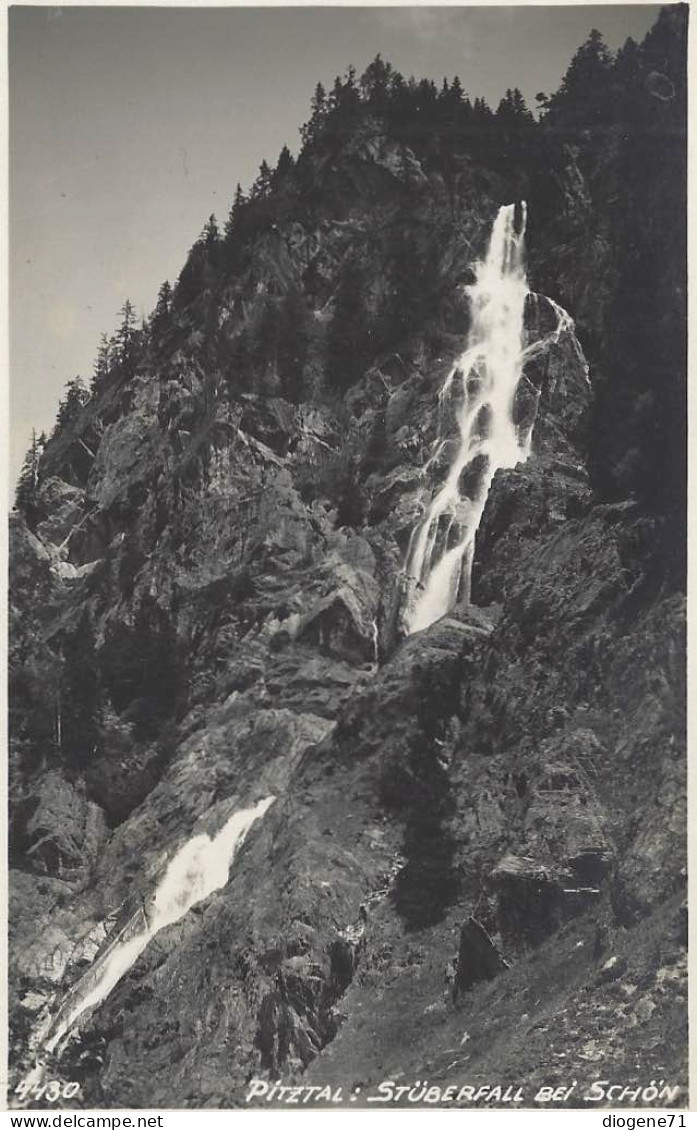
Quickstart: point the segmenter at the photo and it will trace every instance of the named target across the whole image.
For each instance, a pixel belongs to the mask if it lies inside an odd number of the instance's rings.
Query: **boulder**
[[[467,991],[479,982],[491,980],[510,967],[480,922],[471,916],[461,925],[459,950],[453,990],[453,998],[456,1002],[460,994]]]
[[[67,781],[58,770],[52,770],[44,775],[29,800],[34,809],[26,825],[27,857],[36,872],[77,883],[86,882],[109,834],[104,812],[98,805],[87,799],[84,793]]]
[[[269,695],[283,701],[284,706],[300,713],[304,711],[328,719],[336,718],[342,705],[361,682],[369,677],[369,670],[362,671],[348,663],[322,656],[318,656],[308,649],[302,649],[291,646],[271,665],[265,676],[265,687]]]
[[[590,860],[574,861],[578,869],[527,856],[519,856],[509,852],[496,866],[490,874],[490,881],[496,896],[496,919],[502,936],[510,946],[524,950],[539,945],[567,921],[598,903],[602,893],[600,884],[605,876],[605,861],[593,855]]]
[[[298,630],[298,639],[310,642],[323,654],[354,663],[370,662],[375,656],[375,643],[357,599],[350,589],[343,588],[324,597],[304,619]]]
[[[37,534],[42,542],[58,546],[65,542],[84,516],[85,491],[79,487],[72,485],[57,477],[50,477],[42,483],[39,492],[39,504],[49,515],[37,526]]]
[[[285,456],[288,452],[290,444],[297,431],[297,410],[286,401],[279,398],[263,398],[248,394],[242,397],[244,407],[240,421],[240,430],[260,441],[278,456]]]
[[[160,392],[158,382],[141,382],[134,383],[132,409],[106,427],[102,436],[88,483],[88,498],[105,511],[118,503],[135,509],[145,501],[147,494],[146,484],[162,466],[165,457],[167,440],[158,426],[157,414]]]

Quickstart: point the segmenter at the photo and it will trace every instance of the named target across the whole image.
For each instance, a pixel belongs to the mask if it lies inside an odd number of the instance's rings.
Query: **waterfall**
[[[263,815],[274,801],[275,797],[267,797],[254,807],[235,812],[213,839],[204,833],[193,837],[173,856],[149,904],[134,915],[115,940],[69,993],[54,1021],[53,1032],[45,1045],[47,1051],[51,1052],[84,1012],[101,1003],[132,966],[154,936],[164,928],[177,922],[195,905],[226,884],[233,859],[253,823]]]
[[[373,673],[377,672],[379,668],[379,634],[377,622],[374,618],[371,623],[371,634],[373,649],[373,660],[371,666]]]
[[[471,327],[465,351],[457,358],[439,394],[439,437],[424,471],[438,484],[422,519],[412,532],[405,570],[407,589],[406,624],[409,635],[423,629],[448,612],[459,599],[469,600],[474,543],[492,480],[498,469],[512,467],[528,458],[540,391],[532,386],[525,390],[531,404],[525,413],[515,399],[525,363],[574,323],[567,313],[548,299],[558,321],[554,332],[526,347],[524,317],[529,293],[525,271],[524,242],[527,213],[525,202],[501,207],[494,223],[486,256],[476,267],[475,282],[467,288],[471,311]]]

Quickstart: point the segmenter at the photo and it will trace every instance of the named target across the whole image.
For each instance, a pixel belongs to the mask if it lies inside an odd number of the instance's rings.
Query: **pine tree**
[[[202,231],[201,240],[205,247],[210,248],[219,242],[220,238],[220,234],[215,215],[211,214]]]
[[[203,228],[199,237],[190,250],[186,261],[179,275],[174,291],[170,308],[179,310],[199,300],[206,291],[210,294],[215,290],[218,273],[229,250],[222,243],[215,216],[211,215]],[[208,310],[211,314],[211,307],[208,303]]]
[[[356,69],[352,63],[347,67],[345,88],[349,93],[349,99],[355,94],[356,100],[359,96],[356,80]]]
[[[135,310],[130,300],[126,299],[120,311],[121,322],[113,340],[113,351],[122,370],[131,376],[134,365],[137,329],[137,319]]]
[[[272,174],[269,165],[264,159],[260,166],[258,176],[253,185],[251,195],[254,200],[266,198],[271,190],[272,184]]]
[[[465,98],[459,77],[455,76],[448,88],[444,81],[444,88],[440,98],[439,115],[443,136],[447,139],[450,150],[460,148],[471,108]]]
[[[336,76],[329,99],[329,109],[334,112],[340,110],[343,96],[343,83],[340,76]]]
[[[496,118],[502,123],[507,125],[518,126],[522,124],[531,124],[535,121],[532,114],[528,109],[521,92],[517,87],[513,89],[507,89],[505,96],[500,102],[496,112]]]
[[[97,355],[94,365],[92,384],[91,388],[93,393],[98,391],[105,386],[109,376],[110,354],[109,340],[106,334],[102,333],[100,338]]]
[[[25,457],[20,474],[15,493],[15,506],[25,517],[31,526],[36,515],[37,492],[39,480],[39,464],[45,442],[45,436],[43,432],[37,439],[36,429],[32,429],[31,445]]]
[[[229,242],[233,237],[239,233],[240,229],[242,214],[246,202],[246,198],[238,181],[232,205],[229,212],[224,231],[225,240]]]
[[[331,110],[337,120],[334,124],[339,126],[341,130],[345,129],[353,120],[360,105],[360,92],[356,80],[356,72],[354,66],[349,66],[344,81],[337,75],[329,102]]]
[[[417,90],[417,109],[420,114],[430,116],[438,100],[438,92],[434,82],[430,80],[423,79],[418,83]]]
[[[292,171],[294,167],[294,161],[289,149],[285,144],[280,153],[276,167],[272,174],[272,187],[276,188],[285,183],[287,177]]]
[[[492,113],[486,101],[483,97],[475,97],[473,108],[474,115],[479,121],[486,122],[491,118]]]
[[[311,103],[311,115],[309,121],[300,128],[301,138],[305,148],[313,146],[321,133],[327,116],[328,106],[325,88],[322,84],[318,82]]]
[[[384,112],[387,107],[392,79],[392,65],[383,60],[379,53],[366,69],[360,80],[360,89],[364,99],[378,113]]]
[[[162,332],[167,326],[170,320],[172,300],[172,288],[169,281],[165,280],[159,289],[156,306],[151,321],[151,334],[154,336]]]
[[[614,106],[614,115],[621,123],[633,125],[636,118],[644,116],[644,93],[642,86],[646,78],[643,66],[642,55],[636,42],[629,37],[616,56],[612,79],[612,95]]]
[[[326,113],[327,108],[326,99],[326,93],[323,85],[320,81],[316,86],[311,105],[312,119],[322,119]]]
[[[463,89],[459,78],[456,74],[451,84],[449,94],[449,102],[459,105],[462,101],[464,96],[463,93]]]
[[[165,318],[170,312],[172,296],[172,287],[168,280],[165,280],[158,291],[158,297],[155,312],[155,316],[161,318]]]
[[[82,378],[78,375],[66,383],[64,396],[59,403],[56,425],[54,434],[69,426],[78,416],[83,406],[89,398],[89,394],[86,389]]]
[[[607,119],[609,109],[607,97],[612,71],[612,56],[605,44],[602,35],[597,29],[593,29],[585,43],[577,50],[563,79],[559,91],[550,98],[546,107],[546,118],[548,125],[560,130],[564,129],[572,133],[597,124],[601,125]]]
[[[236,188],[234,200],[233,199],[232,214],[234,219],[238,219],[247,200],[239,182],[238,181]]]

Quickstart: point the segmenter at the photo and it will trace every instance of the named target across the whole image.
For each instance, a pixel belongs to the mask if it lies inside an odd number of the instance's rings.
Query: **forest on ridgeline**
[[[686,56],[686,7],[666,8],[640,46],[631,39],[613,54],[595,29],[576,53],[557,92],[537,94],[536,118],[517,89],[507,90],[496,109],[468,95],[461,79],[406,79],[378,55],[359,78],[353,66],[327,91],[318,83],[296,159],[285,145],[274,166],[265,161],[247,194],[238,184],[223,230],[211,215],[174,285],[163,282],[153,314],[139,327],[131,302],[125,300],[117,333],[101,340],[91,383],[73,378],[59,407],[55,434],[62,434],[87,400],[138,371],[166,377],[167,365],[185,344],[217,396],[250,392],[281,396],[292,402],[340,396],[379,358],[424,336],[435,351],[443,334],[462,333],[462,309],[453,300],[453,278],[442,276],[452,225],[478,188],[465,173],[474,169],[485,193],[495,184],[503,199],[527,199],[531,217],[529,242],[533,283],[572,310],[593,370],[594,397],[586,430],[591,477],[599,499],[636,498],[651,511],[669,512],[678,522],[667,556],[673,566],[682,542],[686,467]],[[373,277],[369,242],[355,241],[330,275],[311,257],[301,279],[268,288],[249,319],[243,306],[256,285],[254,247],[262,235],[296,222],[308,228],[349,215],[355,203],[345,158],[378,124],[382,137],[395,146],[400,170],[392,213],[382,233],[384,278]],[[31,510],[35,455],[29,452],[17,504]],[[223,326],[218,315],[232,288],[235,301]]]

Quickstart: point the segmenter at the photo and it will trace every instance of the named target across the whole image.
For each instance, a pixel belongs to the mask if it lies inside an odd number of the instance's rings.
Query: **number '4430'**
[[[55,1102],[61,1099],[69,1099],[75,1097],[80,1089],[80,1083],[72,1081],[64,1083],[58,1080],[53,1080],[43,1083],[36,1083],[26,1080],[19,1083],[15,1089],[15,1094],[21,1102],[31,1097],[37,1101],[43,1098],[49,1102]]]

